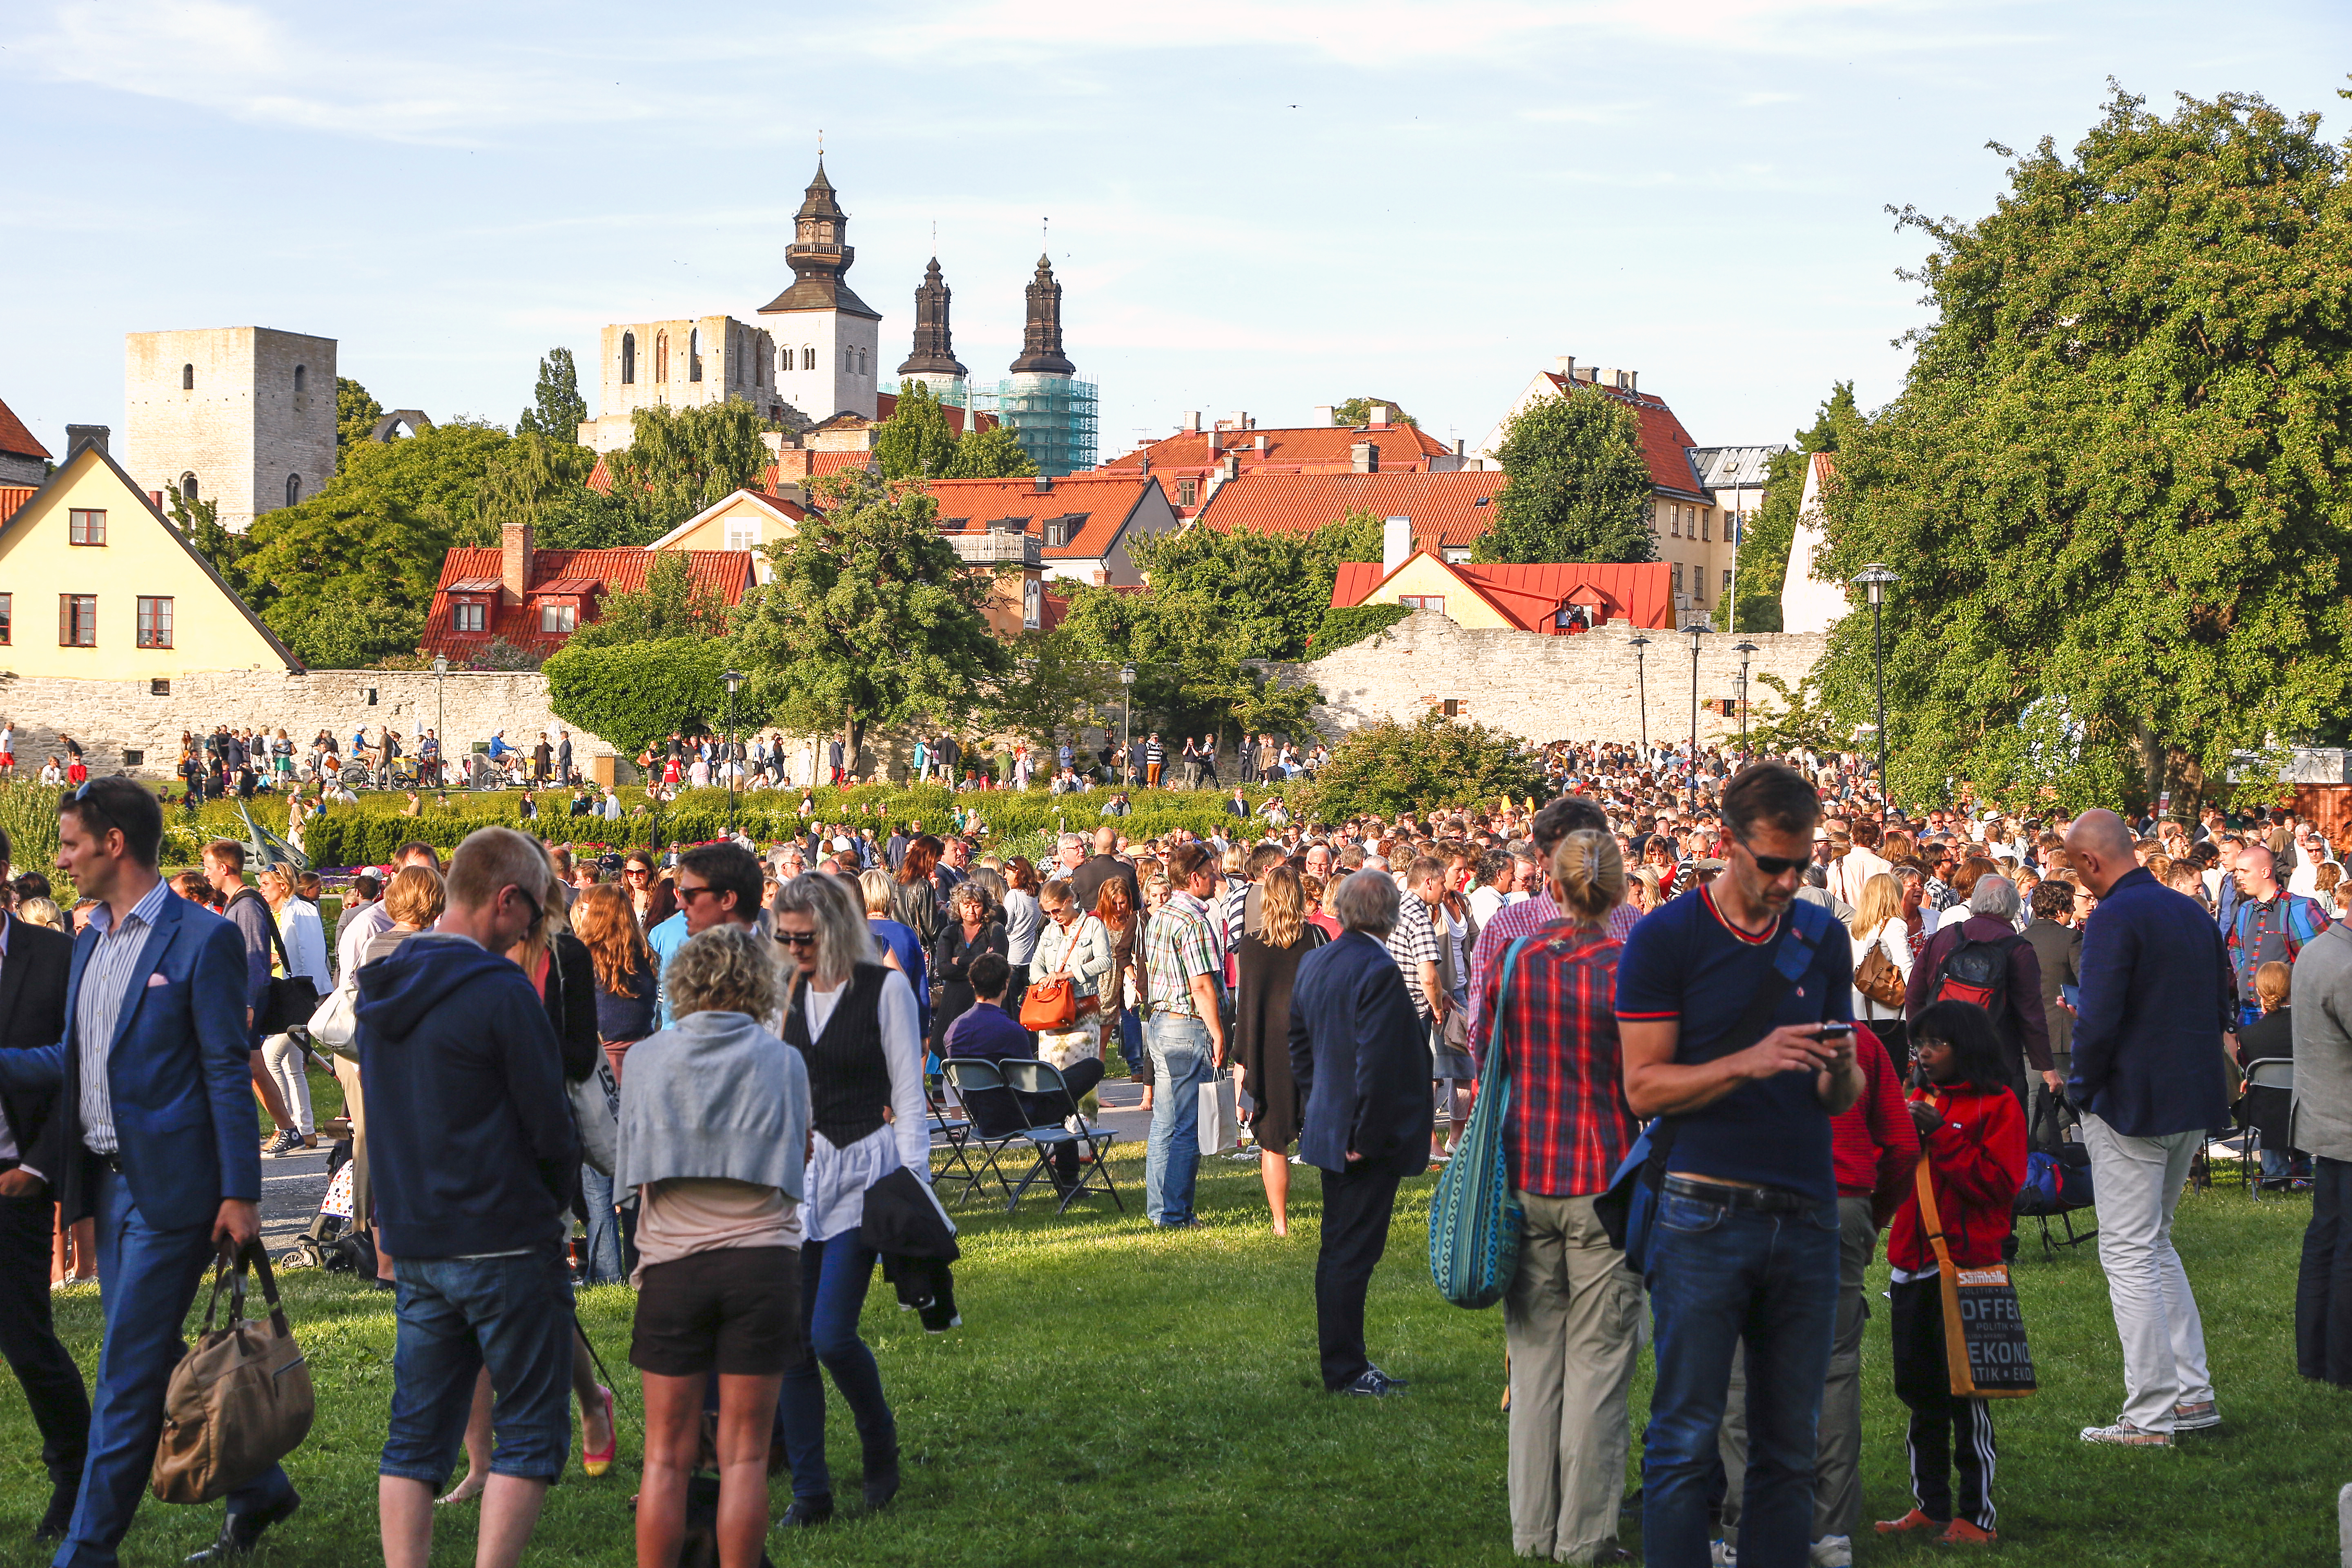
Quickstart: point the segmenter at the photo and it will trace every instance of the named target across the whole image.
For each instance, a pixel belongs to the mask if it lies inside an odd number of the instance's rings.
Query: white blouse
[[[1873,948],[1882,948],[1907,983],[1915,959],[1910,948],[1906,923],[1899,915],[1886,920],[1868,940],[1856,944],[1853,950],[1854,965],[1857,972]],[[1865,997],[1857,986],[1853,993],[1853,1016],[1865,1023],[1902,1018],[1904,1010],[1901,1006],[1885,1007]]]
[[[929,1109],[923,1084],[924,1051],[912,990],[902,972],[887,971],[878,1001],[878,1020],[891,1090],[889,1109],[893,1119],[845,1148],[835,1147],[821,1131],[812,1131],[812,1152],[806,1172],[803,1215],[806,1240],[820,1243],[862,1225],[864,1192],[902,1164],[927,1183],[930,1180]],[[847,985],[822,993],[812,984],[804,996],[811,1039],[821,1037]]]

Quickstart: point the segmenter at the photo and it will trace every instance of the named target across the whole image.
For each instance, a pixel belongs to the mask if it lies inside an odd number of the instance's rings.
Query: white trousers
[[[2156,1137],[2126,1137],[2087,1110],[2082,1120],[2083,1137],[2092,1160],[2101,1265],[2105,1272],[2123,1353],[2126,1388],[2122,1416],[2145,1430],[2173,1432],[2177,1404],[2210,1402],[2214,1397],[2199,1310],[2172,1237],[2172,1222],[2192,1160],[2203,1141],[2200,1132],[2189,1131]]]
[[[265,1068],[278,1088],[298,1131],[307,1138],[315,1132],[312,1106],[304,1065],[304,1054],[289,1035],[278,1034],[266,1037],[262,1048]]]

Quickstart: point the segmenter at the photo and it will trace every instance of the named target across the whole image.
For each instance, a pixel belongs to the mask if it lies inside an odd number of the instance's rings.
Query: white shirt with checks
[[[85,1145],[96,1154],[112,1154],[119,1149],[112,1116],[108,1063],[116,1026],[130,1001],[128,988],[166,900],[177,896],[166,882],[159,881],[117,925],[109,905],[100,903],[90,910],[89,926],[99,936],[81,976],[75,1016],[80,1076],[79,1107]]]
[[[1401,898],[1398,920],[1388,940],[1387,949],[1399,966],[1419,1015],[1427,1020],[1433,1010],[1423,986],[1422,963],[1438,964],[1441,952],[1430,916],[1430,908],[1417,894],[1408,891]]]

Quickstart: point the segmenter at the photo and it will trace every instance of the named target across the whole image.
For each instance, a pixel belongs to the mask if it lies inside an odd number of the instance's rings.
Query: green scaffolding
[[[1097,460],[1097,389],[1096,384],[1059,375],[1024,374],[1000,382],[992,387],[972,386],[972,401],[978,409],[994,413],[1009,427],[1044,476],[1056,478],[1094,468]]]

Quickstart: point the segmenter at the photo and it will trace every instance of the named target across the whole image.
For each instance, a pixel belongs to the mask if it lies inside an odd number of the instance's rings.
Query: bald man
[[[2082,1440],[2111,1446],[2170,1447],[2179,1433],[2220,1425],[2198,1308],[2170,1233],[2174,1211],[2205,1130],[2227,1122],[2221,1050],[2233,1039],[2233,989],[2228,956],[2219,930],[2195,901],[2161,885],[2137,861],[2133,838],[2115,813],[2099,809],[2079,817],[2064,840],[2074,865],[2099,903],[2085,927],[2069,1096],[2083,1113],[2083,1135],[2094,1166],[2100,1251],[2125,1359],[2126,1401],[2116,1423],[2082,1429]]]
[[[2312,899],[2283,889],[2277,879],[2275,856],[2265,845],[2246,846],[2239,851],[2231,875],[2239,896],[2221,925],[2235,982],[2236,1022],[2242,1026],[2252,1025],[2263,1014],[2254,983],[2256,973],[2264,963],[2294,963],[2304,946],[2330,924],[2326,914]]]

